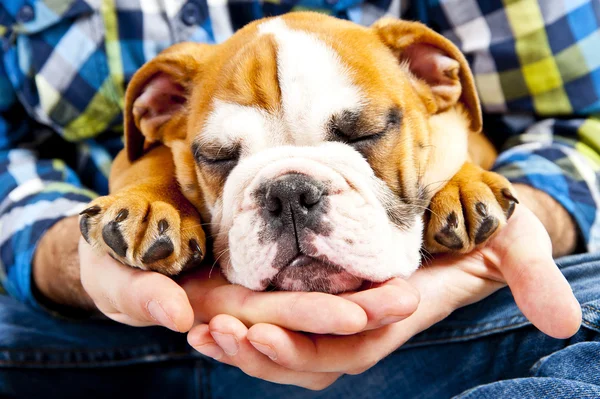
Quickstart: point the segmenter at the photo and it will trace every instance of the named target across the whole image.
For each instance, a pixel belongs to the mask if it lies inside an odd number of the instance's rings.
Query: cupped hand
[[[133,326],[144,326],[161,325],[175,331],[182,332],[188,331],[193,325],[193,311],[185,292],[175,281],[159,273],[135,269],[124,265],[112,258],[107,254],[99,254],[81,237],[79,244],[80,273],[82,286],[92,300],[99,311],[109,318],[121,323]]]
[[[321,293],[291,292],[255,292],[241,286],[233,285],[223,278],[218,269],[213,270],[207,265],[178,279],[174,280],[158,273],[131,268],[116,261],[106,254],[100,255],[81,238],[79,245],[81,284],[101,313],[116,321],[133,326],[162,325],[175,331],[186,332],[191,328],[194,321],[198,324],[207,323],[217,315],[228,314],[250,325],[261,323],[277,325],[292,331],[304,331],[323,334],[353,334],[382,324],[398,321],[412,314],[418,303],[417,293],[406,281],[398,280],[396,289],[392,289],[391,285],[372,289],[365,298],[361,292],[347,298]],[[376,309],[371,305],[372,300],[386,304]]]
[[[415,335],[443,319],[456,309],[478,301],[508,284],[518,306],[529,320],[544,333],[557,338],[567,338],[577,331],[581,322],[581,309],[567,282],[552,260],[550,240],[542,224],[527,208],[519,205],[507,226],[491,239],[487,246],[464,256],[438,258],[412,275],[408,282],[420,292],[419,308],[408,318],[373,329],[377,323],[367,321],[363,332],[344,336],[325,334],[307,334],[293,330],[308,331],[301,326],[305,314],[299,314],[295,325],[291,328],[275,323],[254,323],[231,311],[213,317],[208,323],[199,323],[188,333],[188,342],[199,351],[223,362],[238,367],[248,374],[274,382],[298,385],[313,389],[321,389],[331,384],[342,374],[358,374],[368,369]],[[396,278],[372,289],[340,296],[357,304],[368,315],[378,315],[385,302],[377,299],[375,293],[386,291],[386,298],[394,298],[394,293],[401,295],[406,285]],[[380,325],[385,319],[374,317]]]

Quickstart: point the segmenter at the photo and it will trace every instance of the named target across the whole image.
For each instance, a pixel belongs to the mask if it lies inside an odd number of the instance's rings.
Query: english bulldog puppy
[[[131,80],[125,96],[125,150],[115,159],[110,178],[110,195],[96,199],[80,218],[81,233],[90,244],[132,267],[173,275],[201,263],[210,243],[212,257],[229,281],[258,291],[268,288],[336,293],[359,288],[364,281],[380,282],[395,277],[407,277],[420,266],[423,253],[467,252],[484,243],[507,222],[517,203],[508,180],[488,170],[495,157],[494,150],[481,133],[482,118],[473,78],[465,58],[451,42],[420,23],[384,18],[369,28],[315,13],[294,13],[253,22],[220,45],[181,43],[168,49],[142,67]]]

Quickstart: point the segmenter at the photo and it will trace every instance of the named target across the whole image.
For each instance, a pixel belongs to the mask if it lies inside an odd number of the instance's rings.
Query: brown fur
[[[467,63],[460,51],[445,38],[418,23],[385,19],[368,28],[314,13],[293,13],[282,17],[290,28],[310,31],[335,50],[352,73],[353,82],[367,95],[365,129],[377,129],[386,111],[395,106],[402,111],[402,132],[385,138],[367,155],[374,172],[398,195],[414,199],[424,197],[416,188],[425,185],[432,212],[426,234],[426,248],[435,252],[451,250],[435,240],[435,235],[446,228],[448,215],[455,213],[458,217],[455,235],[463,242],[459,251],[471,250],[482,235],[480,226],[485,220],[480,203],[485,204],[486,211],[498,219],[499,226],[505,223],[511,203],[501,189],[511,189],[506,180],[481,168],[490,166],[496,154],[489,143],[481,134],[481,111],[472,76]],[[174,238],[177,250],[168,258],[149,267],[172,275],[183,268],[183,259],[191,256],[187,241],[195,237],[205,249],[205,239],[196,210],[209,222],[208,206],[221,196],[224,179],[196,166],[190,148],[210,112],[212,100],[216,98],[262,108],[267,112],[278,112],[281,94],[277,83],[276,44],[270,35],[258,36],[255,31],[262,20],[248,25],[224,43],[214,46],[186,43],[173,46],[145,65],[134,75],[126,94],[125,122],[126,150],[115,160],[110,181],[111,195],[96,202],[105,213],[94,222],[89,239],[111,253],[103,244],[99,227],[113,220],[126,202],[135,214],[150,213],[150,218],[139,227],[132,221],[126,228],[134,259],[125,260],[136,264],[157,232],[147,233],[160,219],[173,220],[172,228],[180,232]],[[171,105],[169,117],[150,119],[154,111],[140,102],[136,104],[148,83],[162,74],[170,77],[175,95],[184,100]],[[458,66],[443,72],[442,81],[421,80],[411,58],[416,52],[432,48],[455,60]]]

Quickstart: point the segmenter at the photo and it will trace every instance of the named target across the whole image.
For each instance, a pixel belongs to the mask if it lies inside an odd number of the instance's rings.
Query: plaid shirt
[[[36,306],[31,287],[31,262],[38,240],[53,223],[82,209],[93,196],[107,193],[107,176],[114,155],[122,148],[122,114],[124,89],[135,70],[172,43],[183,41],[221,42],[250,20],[294,10],[317,10],[366,25],[385,15],[421,20],[448,37],[460,47],[472,65],[486,116],[486,132],[503,151],[494,168],[514,182],[525,183],[549,193],[571,213],[579,229],[582,244],[590,251],[600,250],[600,183],[600,119],[592,115],[600,112],[600,0],[433,0],[408,2],[397,0],[285,0],[236,2],[193,0],[0,0],[0,253],[0,281],[9,294]]]

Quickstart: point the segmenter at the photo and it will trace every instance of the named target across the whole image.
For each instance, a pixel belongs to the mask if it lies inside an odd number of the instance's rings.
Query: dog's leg
[[[151,150],[137,161],[130,163],[124,150],[119,154],[114,162],[110,179],[110,195],[98,198],[82,213],[80,220],[81,231],[86,241],[95,247],[108,253],[116,259],[128,265],[169,275],[176,275],[184,269],[200,262],[206,250],[205,234],[202,228],[199,214],[192,204],[182,194],[175,177],[175,170],[170,149],[164,146],[160,146]]]
[[[432,253],[447,252],[457,252],[466,253],[487,241],[497,230],[503,226],[513,213],[517,201],[510,183],[503,176],[483,169],[474,163],[466,162],[452,178],[431,200],[425,232],[425,249]]]

